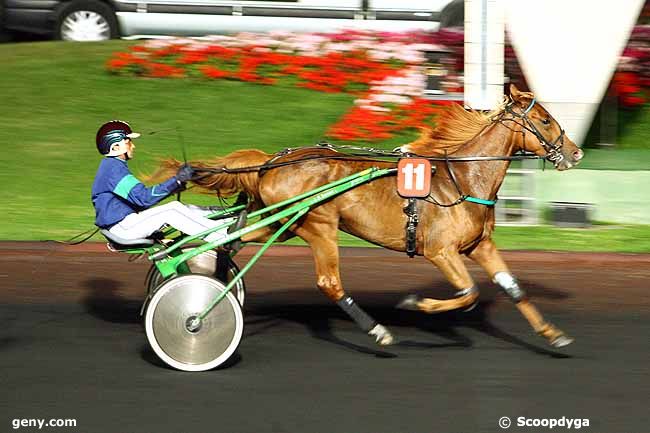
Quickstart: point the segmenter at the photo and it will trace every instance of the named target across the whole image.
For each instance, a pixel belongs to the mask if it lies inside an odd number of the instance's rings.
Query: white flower
[[[405,96],[390,94],[377,93],[370,95],[370,99],[377,102],[386,103],[391,103],[399,105],[404,105],[409,103],[412,101],[411,98]]]
[[[364,105],[359,108],[361,108],[367,110],[381,112],[390,112],[391,110],[387,107],[372,105]]]

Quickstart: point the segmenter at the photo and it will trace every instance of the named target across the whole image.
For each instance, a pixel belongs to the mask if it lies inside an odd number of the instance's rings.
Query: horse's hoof
[[[570,344],[574,341],[574,339],[565,335],[561,335],[556,338],[549,343],[553,346],[553,347],[558,348],[564,347]]]
[[[394,343],[394,339],[390,331],[381,324],[377,324],[376,326],[371,329],[367,334],[375,337],[375,342],[381,346],[385,346],[390,345]]]
[[[420,309],[418,305],[421,299],[418,295],[412,294],[405,297],[397,304],[395,308],[406,310],[419,311]]]

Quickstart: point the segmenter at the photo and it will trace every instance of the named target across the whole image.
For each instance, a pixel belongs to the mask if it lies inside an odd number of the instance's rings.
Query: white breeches
[[[138,213],[130,214],[110,229],[111,233],[126,239],[137,239],[146,238],[166,224],[188,235],[194,235],[227,222],[227,218],[215,221],[206,217],[213,212],[193,207],[191,208],[177,201],[173,201],[162,205],[153,207]],[[205,240],[210,242],[226,236],[227,228],[225,228],[206,236]]]

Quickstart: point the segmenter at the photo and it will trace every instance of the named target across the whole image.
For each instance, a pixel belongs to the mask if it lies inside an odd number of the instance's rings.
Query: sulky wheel
[[[225,284],[229,282],[239,273],[239,269],[235,262],[226,254],[218,254],[212,249],[193,258],[187,262],[191,272],[197,274],[209,276],[222,280],[217,274],[222,271],[218,267],[217,263],[218,259],[223,259],[227,261],[225,272],[226,272]],[[164,280],[155,265],[152,265],[147,275],[146,283],[147,293],[149,297]],[[235,295],[241,306],[244,305],[246,289],[243,277],[235,285],[230,291]]]
[[[244,322],[240,304],[232,293],[228,293],[202,320],[197,318],[216,298],[224,292],[225,286],[218,280],[202,275],[184,275],[169,280],[162,284],[153,296],[146,311],[145,328],[148,340],[155,353],[168,365],[179,370],[188,371],[203,371],[215,368],[227,361],[236,350],[241,340]]]

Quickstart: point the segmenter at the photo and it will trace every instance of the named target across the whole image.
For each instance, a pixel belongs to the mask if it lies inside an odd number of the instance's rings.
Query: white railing
[[[507,226],[534,225],[538,223],[538,214],[535,199],[535,170],[529,169],[509,169],[498,195],[499,199],[495,208],[496,225]]]

